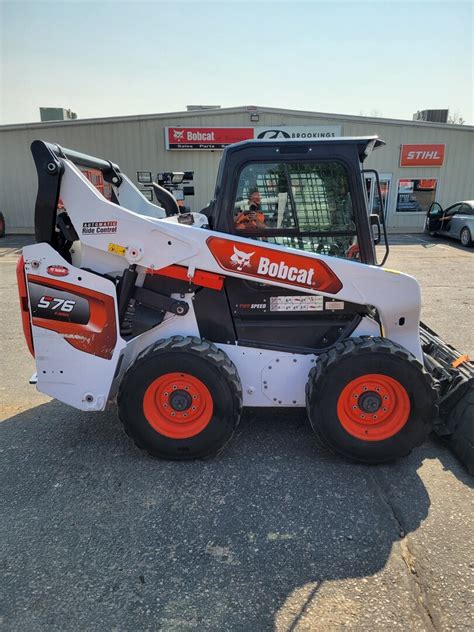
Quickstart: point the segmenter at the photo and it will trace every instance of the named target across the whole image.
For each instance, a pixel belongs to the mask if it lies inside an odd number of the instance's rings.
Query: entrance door
[[[381,206],[375,175],[371,174],[366,174],[365,179],[367,194],[369,213],[380,214],[381,212]],[[388,206],[390,191],[392,176],[392,174],[379,174],[380,188],[381,190],[385,220],[388,214]]]

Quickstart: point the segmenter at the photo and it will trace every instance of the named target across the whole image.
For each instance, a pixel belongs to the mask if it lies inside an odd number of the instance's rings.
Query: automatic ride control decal
[[[218,237],[208,237],[207,242],[208,248],[220,266],[225,270],[239,273],[262,280],[269,280],[278,281],[285,284],[335,294],[339,292],[343,286],[340,280],[325,262],[316,259],[290,252],[278,251],[255,244],[245,244]]]
[[[111,234],[117,232],[117,228],[118,222],[115,220],[110,220],[108,221],[104,221],[84,222],[82,225],[82,235]]]

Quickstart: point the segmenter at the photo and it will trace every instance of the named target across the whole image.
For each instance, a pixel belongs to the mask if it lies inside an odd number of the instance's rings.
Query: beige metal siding
[[[198,210],[206,206],[213,194],[221,151],[165,151],[164,130],[166,126],[208,126],[319,125],[341,124],[343,136],[376,134],[387,142],[387,146],[379,149],[368,159],[366,167],[376,168],[380,173],[393,173],[389,207],[389,224],[402,228],[422,226],[423,214],[394,213],[398,178],[438,178],[437,200],[445,206],[462,199],[474,199],[474,139],[472,127],[456,127],[333,115],[324,115],[269,109],[259,109],[260,119],[258,123],[250,123],[249,111],[245,108],[194,113],[184,113],[83,121],[79,120],[55,124],[37,124],[0,127],[0,207],[6,215],[7,229],[12,232],[32,232],[37,181],[34,165],[29,148],[33,140],[42,139],[116,162],[134,181],[137,170],[165,171],[194,169],[196,196],[188,199],[193,209]],[[399,168],[400,145],[406,143],[446,143],[445,165],[441,168]]]

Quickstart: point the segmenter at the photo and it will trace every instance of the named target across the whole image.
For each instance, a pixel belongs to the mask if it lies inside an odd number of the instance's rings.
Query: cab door
[[[289,160],[280,157],[272,161],[252,161],[241,167],[232,201],[233,233],[240,236],[308,252],[314,252],[333,257],[360,259],[360,254],[353,202],[354,197],[347,167],[342,161],[305,159]],[[310,296],[298,291],[230,277],[226,279],[225,287],[229,305],[232,311],[236,336],[240,344],[278,349],[290,349],[302,352],[325,348],[356,327],[365,311],[363,306],[317,296]]]

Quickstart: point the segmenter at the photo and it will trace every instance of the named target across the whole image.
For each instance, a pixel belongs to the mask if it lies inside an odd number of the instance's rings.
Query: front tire
[[[126,432],[138,446],[156,457],[174,460],[186,460],[209,457],[219,452],[232,437],[240,420],[242,404],[242,390],[236,368],[225,353],[212,344],[199,338],[175,336],[156,343],[142,353],[127,371],[120,386],[118,397],[118,412]]]
[[[402,347],[386,339],[381,338],[362,337],[348,339],[319,356],[309,376],[306,393],[306,404],[311,425],[320,443],[330,450],[353,460],[365,463],[383,463],[406,455],[425,440],[431,429],[435,413],[436,393],[433,388],[431,377],[417,359]]]
[[[464,227],[461,231],[460,238],[461,244],[465,247],[469,247],[473,244],[470,230],[466,227]]]

